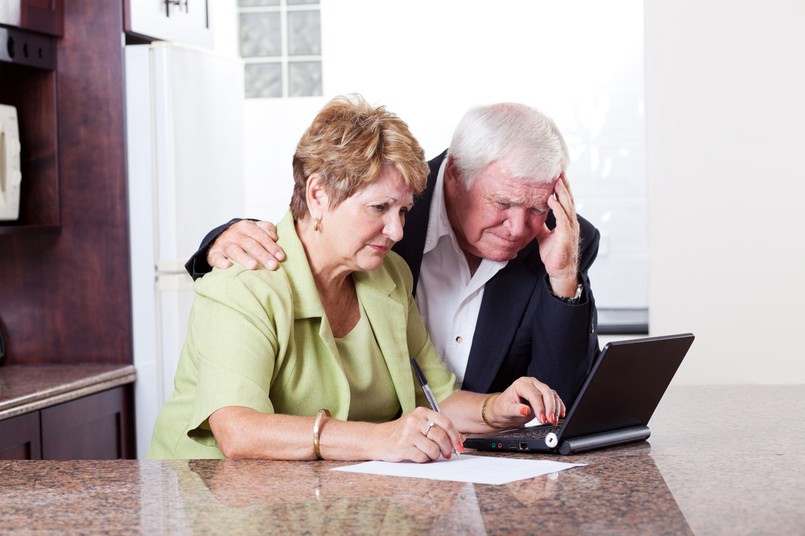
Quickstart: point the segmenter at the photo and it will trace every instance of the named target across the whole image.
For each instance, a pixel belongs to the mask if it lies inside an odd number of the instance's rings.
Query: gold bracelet
[[[504,427],[497,426],[489,421],[486,416],[486,409],[488,401],[494,396],[501,394],[502,393],[492,393],[487,396],[484,400],[482,405],[481,414],[482,419],[485,424],[489,427],[495,429],[504,429]]]
[[[322,420],[324,416],[331,417],[331,412],[327,409],[323,408],[318,411],[314,422],[313,431],[313,445],[314,453],[317,459],[322,459],[320,448],[320,436]]]

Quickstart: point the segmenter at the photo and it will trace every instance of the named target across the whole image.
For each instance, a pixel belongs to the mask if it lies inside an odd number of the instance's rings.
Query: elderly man
[[[565,142],[552,120],[531,107],[508,102],[470,109],[455,130],[449,149],[429,162],[428,186],[407,215],[404,238],[393,247],[411,267],[417,303],[435,346],[464,389],[477,392],[500,392],[520,376],[533,376],[552,387],[568,405],[572,403],[599,350],[596,311],[587,273],[598,252],[599,234],[592,224],[577,215],[565,171],[570,161]],[[186,267],[195,278],[215,267],[226,268],[234,261],[253,269],[261,265],[272,270],[284,257],[273,241],[276,237],[273,225],[264,222],[234,221],[211,232]]]

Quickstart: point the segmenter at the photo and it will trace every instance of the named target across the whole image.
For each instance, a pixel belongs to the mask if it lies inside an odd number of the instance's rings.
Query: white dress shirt
[[[447,161],[445,157],[439,171],[431,205],[423,258],[416,293],[416,300],[433,343],[450,370],[455,374],[460,386],[463,382],[486,283],[508,263],[483,259],[475,273],[471,275],[468,263],[458,244],[447,216],[444,197],[444,173]]]

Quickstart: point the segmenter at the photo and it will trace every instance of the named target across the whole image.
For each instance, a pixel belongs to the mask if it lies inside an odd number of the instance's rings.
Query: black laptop
[[[646,439],[650,436],[649,421],[694,339],[692,334],[673,335],[611,342],[604,347],[566,416],[557,426],[541,425],[483,434],[469,434],[464,443],[464,447],[487,451],[553,452],[565,455]]]

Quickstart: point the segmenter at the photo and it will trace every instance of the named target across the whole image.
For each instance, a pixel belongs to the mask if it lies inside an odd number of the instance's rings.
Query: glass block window
[[[245,93],[247,98],[271,98],[322,96],[321,21],[319,0],[238,0],[240,53],[245,63]]]

